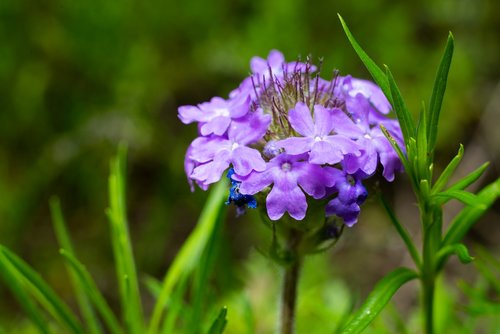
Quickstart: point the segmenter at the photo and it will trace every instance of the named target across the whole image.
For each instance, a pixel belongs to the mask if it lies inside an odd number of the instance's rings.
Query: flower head
[[[296,220],[304,220],[311,200],[323,203],[324,217],[337,216],[349,227],[357,221],[361,205],[366,198],[367,192],[361,181],[373,175],[380,163],[383,168],[383,177],[392,182],[395,172],[402,169],[400,161],[380,129],[380,125],[384,125],[397,141],[402,141],[402,135],[397,121],[387,118],[391,106],[378,86],[371,82],[346,76],[341,78],[336,71],[331,80],[322,79],[309,58],[304,62],[286,62],[282,53],[272,50],[266,60],[255,56],[251,61],[251,75],[243,80],[239,87],[232,91],[227,100],[218,97],[196,106],[183,106],[179,108],[179,117],[184,124],[198,122],[199,136],[189,146],[185,161],[185,168],[190,184],[196,183],[203,189],[220,180],[226,169],[231,183],[227,204],[232,203],[236,205],[240,214],[246,208],[256,208],[258,198],[271,220],[279,220],[286,214]]]

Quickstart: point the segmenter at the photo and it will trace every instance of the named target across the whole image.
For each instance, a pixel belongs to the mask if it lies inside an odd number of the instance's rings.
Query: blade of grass
[[[392,104],[395,111],[400,124],[404,139],[405,142],[408,146],[409,139],[415,137],[415,124],[412,116],[409,111],[398,87],[389,68],[386,65],[386,74],[389,84],[390,92],[392,96],[393,103]]]
[[[85,294],[93,303],[96,309],[100,314],[110,333],[117,334],[123,333],[118,321],[105,299],[100,292],[90,274],[85,267],[71,252],[61,249],[60,252],[69,267],[77,278],[80,287]]]
[[[77,318],[68,307],[36,272],[20,258],[3,246],[0,246],[0,253],[2,253],[4,257],[12,266],[15,270],[10,272],[15,275],[18,280],[26,282],[28,288],[32,294],[51,314],[57,322],[68,329],[72,333],[84,333],[84,332]]]
[[[22,284],[22,280],[16,274],[16,269],[11,265],[9,261],[0,250],[0,274],[3,278],[7,286],[12,292],[29,317],[40,333],[47,334],[52,333],[45,318],[40,310],[26,291]]]
[[[450,224],[450,226],[443,240],[442,247],[460,242],[467,232],[472,226],[486,211],[495,201],[500,195],[500,178],[482,189],[477,195],[478,198],[482,205],[480,206],[468,206],[461,210],[455,217]]]
[[[100,326],[88,298],[83,289],[83,282],[80,281],[79,277],[72,266],[66,265],[67,270],[69,274],[77,300],[80,309],[89,333],[100,333]],[[50,206],[53,225],[60,248],[66,249],[68,253],[74,254],[74,251],[71,240],[66,228],[60,204],[59,199],[54,197],[50,201]]]
[[[352,34],[342,16],[338,14],[339,19],[341,23],[345,33],[351,45],[377,84],[382,90],[385,95],[393,105],[392,96],[388,81],[386,76],[384,72],[367,54],[361,47]]]
[[[385,306],[400,287],[409,281],[419,277],[414,271],[407,268],[398,268],[387,275],[377,283],[375,287],[362,305],[355,313],[353,317],[347,325],[343,329],[340,333],[347,334],[352,334],[361,333],[375,318],[383,309]]]
[[[464,148],[462,144],[460,144],[460,147],[457,154],[450,162],[438,178],[435,183],[432,190],[433,193],[436,193],[442,190],[446,185],[461,161],[464,153]]]
[[[450,31],[444,53],[439,66],[436,76],[430,101],[428,122],[429,120],[428,133],[428,144],[431,152],[433,152],[436,143],[439,119],[442,103],[447,84],[447,80],[452,58],[454,47],[454,41],[453,36]]]
[[[227,323],[227,318],[226,320],[227,312],[227,308],[223,307],[220,312],[218,316],[213,323],[209,330],[208,334],[221,334],[223,333]]]
[[[170,267],[166,275],[162,284],[162,289],[154,308],[149,327],[148,333],[152,334],[156,334],[158,330],[168,297],[172,292],[174,287],[184,275],[192,271],[197,264],[208,241],[224,203],[228,190],[227,182],[223,180],[216,185],[212,190],[199,219],[196,227],[178,253]]]
[[[126,215],[125,172],[126,148],[121,146],[117,156],[111,162],[111,170],[109,180],[109,194],[110,206],[107,212],[109,218],[111,230],[111,236],[115,261],[123,315],[126,327],[130,333],[135,333],[140,334],[144,333],[143,312],[132,248]]]
[[[458,181],[447,189],[450,190],[460,190],[464,189],[476,181],[481,177],[488,167],[490,162],[486,162],[478,168],[463,178]]]

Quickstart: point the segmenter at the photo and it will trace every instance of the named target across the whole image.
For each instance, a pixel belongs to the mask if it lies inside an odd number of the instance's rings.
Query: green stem
[[[425,334],[434,334],[434,299],[435,285],[435,281],[434,276],[430,278],[423,281],[423,300],[424,312]]]
[[[285,269],[283,284],[281,310],[281,334],[293,334],[295,329],[295,317],[297,294],[297,289],[302,259],[301,255],[297,252],[301,237],[299,232],[291,230],[288,239],[288,250],[290,253],[292,261]]]

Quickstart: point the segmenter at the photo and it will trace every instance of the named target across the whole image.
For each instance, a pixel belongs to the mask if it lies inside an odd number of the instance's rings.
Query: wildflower
[[[379,164],[383,167],[382,175],[391,182],[396,172],[402,169],[400,161],[379,127],[383,124],[397,141],[403,140],[399,124],[386,116],[390,112],[391,106],[378,86],[368,81],[354,78],[350,76],[340,77],[336,71],[331,80],[321,79],[310,61],[287,63],[280,52],[272,50],[267,59],[255,57],[251,61],[251,75],[229,94],[228,101],[218,97],[197,106],[183,106],[179,108],[179,117],[184,124],[198,122],[199,136],[191,144],[186,155],[185,170],[191,185],[195,183],[203,189],[220,180],[226,169],[231,183],[227,204],[235,203],[239,214],[247,208],[257,208],[257,199],[264,202],[261,206],[271,220],[279,220],[286,214],[296,220],[303,220],[307,215],[308,201],[319,201],[324,209],[325,224],[335,216],[340,218],[349,227],[357,222],[361,204],[365,201],[368,192],[361,182],[375,173]]]

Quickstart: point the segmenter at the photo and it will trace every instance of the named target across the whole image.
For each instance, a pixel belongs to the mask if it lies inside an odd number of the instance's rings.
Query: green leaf
[[[345,334],[360,333],[368,326],[383,309],[385,306],[400,287],[409,281],[419,277],[414,271],[407,268],[399,268],[386,275],[383,279],[378,282],[364,303],[355,313],[353,317],[347,325],[343,329],[341,333]]]
[[[12,292],[29,317],[40,333],[46,334],[53,333],[49,328],[48,324],[41,311],[33,301],[30,295],[26,292],[22,283],[23,279],[0,250],[0,274],[3,278],[7,286]]]
[[[447,202],[452,199],[458,200],[465,204],[472,206],[476,206],[481,207],[483,205],[480,199],[475,195],[469,192],[461,190],[446,190],[446,191],[435,194],[433,196],[434,199],[437,199],[438,204],[441,205]]]
[[[386,65],[386,74],[389,84],[390,91],[392,96],[393,104],[392,104],[398,118],[404,138],[405,143],[408,144],[410,139],[415,137],[415,124],[412,116],[409,111],[398,87],[395,81],[389,68]]]
[[[437,271],[440,271],[446,262],[450,255],[456,254],[460,261],[465,264],[472,262],[474,258],[470,256],[468,250],[464,244],[458,243],[456,244],[448,245],[441,248],[438,252],[436,258],[437,267]]]
[[[436,193],[442,190],[446,185],[458,166],[462,159],[464,152],[464,148],[462,144],[460,144],[460,147],[457,154],[450,162],[438,178],[433,187],[432,192]]]
[[[3,246],[0,246],[0,252],[4,261],[9,263],[10,271],[17,279],[25,283],[24,287],[31,293],[33,297],[37,299],[40,303],[54,318],[58,323],[64,326],[72,333],[84,333],[84,332],[77,318],[69,308],[34,270],[20,258]]]
[[[460,212],[452,221],[443,241],[443,246],[454,244],[460,242],[467,232],[472,226],[486,211],[495,201],[500,195],[500,178],[487,186],[477,194],[478,201],[481,203],[481,206],[469,206],[464,208]]]
[[[132,248],[126,215],[125,174],[126,148],[121,146],[117,156],[111,162],[111,168],[109,180],[109,194],[110,206],[107,212],[110,224],[112,242],[117,274],[122,310],[126,328],[132,333],[143,334],[143,319],[142,306],[139,289]]]
[[[118,321],[111,309],[97,287],[92,277],[83,264],[76,259],[73,254],[61,248],[60,253],[63,257],[68,265],[76,276],[80,287],[85,294],[90,299],[101,316],[110,333],[117,334],[123,333]]]
[[[429,165],[428,145],[427,138],[427,123],[425,106],[423,103],[420,113],[419,118],[419,122],[417,128],[417,150],[418,168],[418,172],[420,179],[430,180]]]
[[[488,167],[490,162],[486,162],[478,168],[463,178],[461,179],[451,186],[450,186],[448,190],[462,190],[466,188],[473,183],[479,179]]]
[[[416,187],[416,181],[415,177],[413,173],[413,169],[410,164],[410,162],[407,157],[399,146],[397,142],[394,138],[383,125],[380,125],[380,128],[384,135],[388,140],[393,148],[396,152],[405,170],[408,174],[412,183],[413,186]]]
[[[208,334],[222,334],[224,331],[225,327],[227,323],[226,314],[227,316],[227,308],[223,307],[220,312],[218,316],[213,323],[208,332]]]
[[[99,324],[89,301],[88,296],[84,293],[83,284],[81,281],[79,276],[71,265],[66,266],[70,277],[79,307],[85,320],[85,324],[87,324],[89,333],[100,333]],[[50,201],[50,206],[53,224],[60,247],[66,249],[67,253],[75,254],[73,248],[70,237],[66,228],[60,204],[59,199],[54,197]]]
[[[418,252],[415,246],[412,241],[412,240],[404,226],[400,223],[391,207],[382,196],[379,196],[383,206],[387,212],[389,216],[390,220],[396,229],[398,233],[404,242],[413,260],[417,267],[417,268],[421,268],[421,260]]]
[[[375,63],[366,53],[361,47],[352,34],[342,17],[338,14],[340,20],[345,33],[351,45],[354,49],[358,56],[372,76],[374,80],[377,84],[382,90],[385,95],[392,104],[392,96],[388,81],[385,74],[383,70],[375,64]]]
[[[428,133],[428,143],[430,151],[433,151],[436,143],[438,128],[439,117],[443,99],[447,84],[447,80],[454,48],[454,43],[453,36],[450,31],[444,53],[439,66],[436,76],[430,101],[428,122],[429,120]]]
[[[175,286],[186,276],[191,273],[199,261],[215,226],[221,210],[223,209],[225,200],[228,192],[228,186],[226,181],[222,179],[211,192],[199,219],[196,227],[181,248],[170,267],[163,281],[160,294],[154,308],[149,327],[148,333],[153,334],[157,333],[167,301]]]

